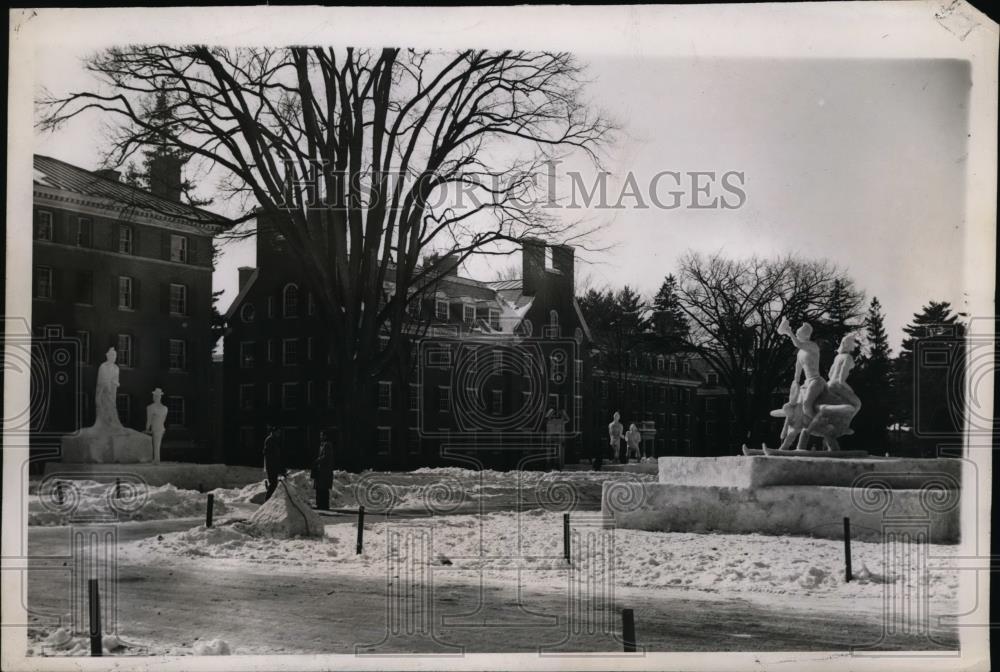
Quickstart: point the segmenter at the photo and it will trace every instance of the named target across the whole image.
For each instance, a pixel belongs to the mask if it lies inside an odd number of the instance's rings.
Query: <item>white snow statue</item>
[[[74,434],[65,436],[61,438],[62,461],[69,463],[129,463],[150,462],[153,458],[153,442],[149,435],[124,427],[119,420],[116,403],[119,374],[116,350],[112,347],[106,352],[106,361],[98,368],[95,398],[96,417],[92,426],[81,429]]]
[[[301,537],[322,537],[324,533],[323,522],[306,501],[304,497],[297,492],[294,486],[290,486],[286,480],[281,479],[274,493],[269,500],[260,506],[249,520],[250,532],[256,536],[284,538]]]
[[[854,335],[846,335],[842,340],[826,381],[819,374],[819,349],[809,339],[811,331],[806,323],[793,335],[787,321],[783,319],[778,332],[788,335],[799,350],[796,361],[795,375],[791,385],[789,400],[782,408],[771,412],[772,417],[785,417],[785,422],[781,437],[780,451],[787,451],[797,441],[796,451],[806,451],[810,436],[822,437],[826,451],[840,451],[839,437],[852,434],[850,423],[861,408],[861,401],[847,382],[847,378],[854,365],[852,353],[855,347]],[[805,376],[803,382],[799,386],[799,375]]]
[[[168,408],[161,402],[163,391],[159,388],[155,388],[152,393],[153,402],[146,407],[146,422],[145,433],[152,435],[153,453],[153,463],[160,463],[160,450],[163,436],[165,432],[165,424],[168,412]]]

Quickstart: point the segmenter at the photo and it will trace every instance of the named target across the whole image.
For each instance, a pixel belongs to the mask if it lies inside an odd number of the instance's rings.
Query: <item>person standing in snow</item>
[[[563,469],[565,457],[564,438],[566,425],[570,419],[565,409],[557,410],[554,406],[548,410],[545,417],[546,421],[546,433],[550,442],[556,446],[557,450],[556,463],[557,461],[557,469]]]
[[[266,489],[265,502],[270,499],[277,487],[279,476],[284,472],[281,463],[280,429],[274,426],[268,426],[269,433],[264,442],[263,456],[264,460],[265,484]]]
[[[618,458],[620,462],[624,462],[624,453],[621,446],[624,431],[624,427],[620,421],[620,413],[616,411],[613,415],[613,420],[608,426],[610,446],[612,459]]]
[[[312,473],[316,494],[316,509],[329,510],[329,503],[330,489],[333,483],[333,463],[332,446],[326,430],[321,430],[320,435],[320,443],[317,457],[313,464]]]

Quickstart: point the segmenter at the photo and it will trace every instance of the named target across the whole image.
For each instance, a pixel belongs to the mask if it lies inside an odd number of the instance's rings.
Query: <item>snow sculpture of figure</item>
[[[119,369],[116,363],[117,355],[115,348],[111,347],[106,354],[106,361],[98,368],[95,398],[96,415],[94,427],[112,430],[119,430],[123,428],[119,419],[116,402],[117,394],[117,389],[119,385]]]
[[[61,438],[62,461],[72,463],[125,463],[148,462],[153,459],[153,445],[151,436],[123,426],[119,418],[116,404],[119,379],[116,350],[112,347],[106,352],[106,361],[98,368],[95,396],[95,421],[93,425]]]
[[[146,407],[146,422],[145,433],[151,434],[153,446],[153,463],[160,463],[160,449],[163,436],[165,432],[165,423],[169,409],[161,402],[163,391],[159,388],[155,388],[152,393],[153,402]]]

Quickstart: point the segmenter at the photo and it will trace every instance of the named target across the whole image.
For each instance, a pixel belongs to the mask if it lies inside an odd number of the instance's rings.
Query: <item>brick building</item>
[[[228,219],[180,202],[181,166],[175,160],[151,164],[151,192],[122,183],[116,171],[89,171],[49,157],[35,155],[33,181],[32,374],[32,448],[37,458],[57,458],[60,435],[94,423],[93,397],[97,371],[109,347],[117,348],[120,379],[117,402],[122,424],[141,431],[145,425],[145,410],[154,388],[162,388],[169,411],[161,455],[163,460],[208,461],[219,456],[211,441],[208,392],[210,388],[213,237],[232,224]]]
[[[546,440],[545,412],[556,406],[571,416],[563,445],[570,453],[578,448],[579,419],[584,414],[582,386],[588,332],[573,293],[574,249],[528,240],[522,251],[522,279],[488,283],[459,275],[457,265],[451,265],[430,291],[408,307],[407,351],[400,355],[402,363],[378,381],[371,403],[377,414],[375,434],[363,456],[363,466],[401,468],[437,465],[529,466],[551,442]],[[336,384],[327,367],[327,337],[312,294],[301,278],[294,260],[283,248],[280,235],[263,230],[258,236],[257,268],[240,268],[240,292],[228,310],[224,352],[227,462],[259,465],[262,442],[269,423],[284,428],[284,458],[290,466],[304,467],[314,458],[320,429],[334,427],[331,388]],[[388,296],[395,290],[390,278],[385,287]]]

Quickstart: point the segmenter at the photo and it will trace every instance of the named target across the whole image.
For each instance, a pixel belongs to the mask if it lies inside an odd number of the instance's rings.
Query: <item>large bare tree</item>
[[[112,128],[107,164],[119,167],[147,146],[168,146],[221,177],[221,190],[242,209],[235,219],[273,224],[295,256],[326,320],[332,345],[331,374],[338,384],[335,404],[342,447],[348,450],[370,444],[373,427],[371,391],[402,343],[407,308],[451,265],[474,253],[504,254],[525,238],[540,237],[555,243],[572,242],[587,233],[570,220],[551,217],[544,207],[549,187],[539,180],[554,152],[581,151],[594,160],[613,128],[604,117],[588,108],[581,94],[583,68],[571,55],[559,53],[463,51],[458,53],[393,49],[373,50],[321,48],[230,48],[161,45],[114,48],[98,53],[85,63],[100,83],[92,90],[47,97],[41,101],[40,127],[49,130],[83,113],[99,112]],[[429,250],[441,252],[434,263],[420,263]],[[379,333],[390,336],[387,347],[380,347]],[[388,298],[381,294],[388,281],[394,290]]]
[[[707,255],[688,253],[680,258],[676,295],[689,324],[688,347],[700,356],[719,374],[720,380],[729,390],[733,403],[733,440],[763,441],[773,394],[791,381],[794,350],[787,338],[776,333],[781,320],[788,317],[794,326],[806,321],[811,323],[818,337],[824,333],[823,326],[832,319],[853,319],[861,312],[863,298],[843,271],[824,261],[803,260],[792,257],[730,259],[719,254]],[[835,303],[837,315],[831,315],[831,303]]]

